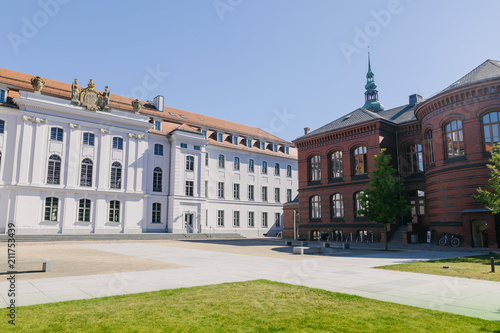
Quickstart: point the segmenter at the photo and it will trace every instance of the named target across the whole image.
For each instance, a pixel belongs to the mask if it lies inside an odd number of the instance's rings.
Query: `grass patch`
[[[431,274],[454,277],[458,277],[478,279],[493,281],[500,281],[500,255],[488,254],[490,255],[483,255],[436,260],[421,262],[417,262],[384,266],[376,267],[379,268],[400,271]],[[491,273],[490,257],[495,257],[495,267],[496,273]],[[450,267],[448,268],[443,268],[444,264]]]
[[[496,322],[368,299],[316,289],[261,280],[248,282],[223,284],[110,297],[21,307],[17,308],[16,324],[15,328],[7,324],[7,309],[1,309],[0,331],[30,332],[295,332],[492,332],[500,330],[500,324]]]

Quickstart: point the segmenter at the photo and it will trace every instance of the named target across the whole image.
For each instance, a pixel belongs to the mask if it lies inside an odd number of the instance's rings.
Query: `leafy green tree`
[[[490,191],[481,188],[481,187],[477,190],[477,194],[472,197],[484,204],[485,207],[493,212],[493,214],[500,214],[500,143],[498,143],[491,149],[491,155],[490,162],[487,166],[491,172],[491,177],[488,181],[488,187]]]
[[[404,190],[404,186],[396,176],[397,172],[390,163],[392,157],[385,153],[385,149],[381,149],[380,153],[374,157],[374,169],[370,176],[369,188],[365,189],[360,195],[360,209],[357,214],[363,215],[370,220],[384,224],[385,246],[385,250],[388,250],[387,237],[387,228],[386,224],[394,222],[396,217],[405,215],[411,210],[411,206],[407,205],[406,199],[401,195]]]

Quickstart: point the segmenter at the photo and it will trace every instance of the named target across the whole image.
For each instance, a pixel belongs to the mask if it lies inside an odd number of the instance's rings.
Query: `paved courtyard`
[[[486,319],[500,321],[500,282],[496,282],[374,269],[377,266],[420,260],[436,259],[476,254],[462,251],[458,252],[411,251],[400,250],[387,252],[376,249],[328,249],[328,255],[293,255],[290,247],[284,246],[282,241],[239,239],[241,240],[143,241],[17,243],[17,260],[35,262],[40,259],[53,259],[53,272],[16,274],[17,306],[144,292],[157,290],[260,279],[265,279],[356,295],[380,300]],[[9,282],[0,282],[0,306],[7,307]]]

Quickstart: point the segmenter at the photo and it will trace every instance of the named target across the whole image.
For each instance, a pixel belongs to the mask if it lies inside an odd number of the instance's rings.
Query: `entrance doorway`
[[[472,234],[473,246],[476,247],[488,247],[488,236],[487,223],[483,220],[475,220],[471,222]]]
[[[193,213],[186,213],[185,216],[185,221],[186,232],[189,233],[193,233],[193,229],[194,215]]]

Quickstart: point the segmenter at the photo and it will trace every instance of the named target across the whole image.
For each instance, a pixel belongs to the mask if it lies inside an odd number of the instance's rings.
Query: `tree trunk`
[[[388,251],[388,246],[387,231],[387,224],[384,224],[384,234],[385,238],[384,236],[385,244],[385,250]]]

